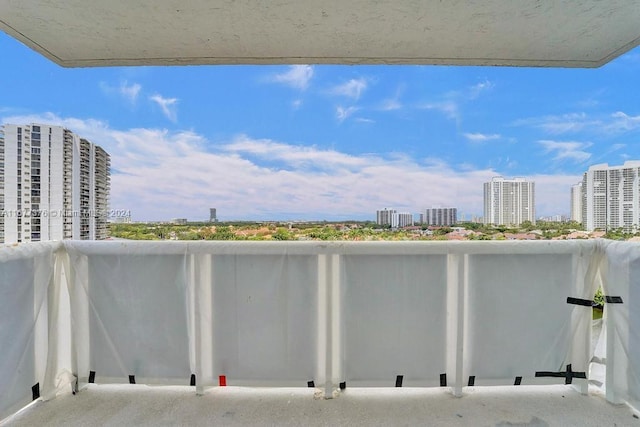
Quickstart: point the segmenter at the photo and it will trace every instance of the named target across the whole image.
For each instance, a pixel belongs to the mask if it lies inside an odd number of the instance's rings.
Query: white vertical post
[[[464,307],[465,287],[468,280],[466,267],[468,255],[449,254],[447,260],[447,344],[446,365],[448,373],[454,378],[454,384],[452,388],[454,396],[458,397],[462,396],[464,356],[463,350],[464,344]]]
[[[341,340],[342,334],[341,304],[342,294],[341,296],[340,267],[340,255],[336,254],[332,254],[331,261],[331,302],[329,308],[331,331],[330,337],[331,341],[331,375],[325,389],[325,398],[332,398],[333,388],[334,384],[339,384],[342,373]]]
[[[606,390],[605,395],[607,401],[613,404],[620,404],[625,402],[617,395],[615,388],[615,364],[622,362],[616,358],[618,357],[615,353],[616,333],[616,327],[614,319],[615,316],[611,315],[610,310],[615,310],[614,304],[605,304],[604,311],[604,318],[606,334],[606,369],[605,386]]]
[[[328,333],[328,309],[327,286],[327,255],[323,254],[319,254],[317,258],[317,350],[316,378],[319,384],[326,384],[329,380],[327,367],[329,358]]]
[[[196,394],[201,396],[204,392],[204,385],[207,379],[213,379],[213,317],[212,299],[213,295],[212,270],[212,254],[198,254],[191,257],[193,263],[192,288],[193,290],[192,295],[193,301],[192,306],[194,309],[193,318],[194,338],[194,354],[196,381]]]

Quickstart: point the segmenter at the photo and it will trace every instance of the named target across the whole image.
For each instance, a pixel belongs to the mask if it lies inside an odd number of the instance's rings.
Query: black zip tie
[[[196,386],[196,376],[195,374],[191,374],[190,381],[190,386]]]
[[[96,372],[94,371],[90,371],[88,381],[89,383],[93,383],[95,382],[95,378]]]
[[[567,297],[567,303],[570,304],[583,306],[592,307],[597,304],[592,300],[583,299],[570,297]]]
[[[475,376],[469,376],[468,383],[468,385],[469,387],[474,386],[475,382]]]
[[[36,384],[32,386],[32,400],[35,400],[39,398],[40,396],[40,394],[39,383],[36,383]]]
[[[315,384],[313,380],[312,381],[308,381],[307,384],[308,387],[310,388],[314,388],[315,386]]]
[[[622,297],[618,296],[605,296],[605,299],[606,303],[613,304],[623,304],[623,300]]]
[[[442,373],[444,374],[440,374],[440,385],[441,387],[445,387],[447,386],[447,382],[446,373]]]
[[[565,377],[565,384],[572,384],[573,377],[574,378],[586,379],[586,372],[576,372],[572,371],[572,365],[568,364],[565,372],[561,372],[540,371],[535,373],[535,377]]]
[[[345,390],[346,388],[346,382],[341,382],[339,385],[340,390]]]
[[[516,376],[515,378],[514,385],[517,386],[521,385],[522,380],[522,376]]]
[[[136,384],[135,377],[134,375],[129,375],[129,383],[132,384]]]
[[[403,379],[403,375],[397,375],[396,380],[395,387],[402,387]]]

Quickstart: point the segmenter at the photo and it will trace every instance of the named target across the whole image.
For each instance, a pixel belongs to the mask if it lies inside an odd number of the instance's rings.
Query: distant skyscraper
[[[447,207],[449,208],[436,208],[426,209],[422,217],[422,222],[427,225],[444,226],[448,226],[456,224],[457,220],[457,208]]]
[[[378,210],[376,213],[376,224],[379,225],[388,225],[392,226],[393,215],[397,213],[398,212],[394,209],[389,208],[385,208],[382,210]]]
[[[571,187],[571,194],[570,219],[577,222],[582,223],[582,197],[583,199],[582,190],[583,183],[581,182],[576,184]]]
[[[525,221],[529,221],[535,224],[535,183],[522,178],[506,179],[502,177],[494,177],[491,182],[484,183],[484,223],[489,224],[511,226],[516,226]]]
[[[393,212],[392,217],[391,224],[393,228],[399,228],[411,226],[413,225],[413,214],[408,212],[403,212],[397,213]]]
[[[217,222],[217,212],[216,208],[210,208],[210,217],[209,222]]]
[[[627,161],[621,166],[609,166],[605,164],[592,165],[583,175],[582,190],[582,223],[586,230],[591,231],[596,229],[605,230],[622,228],[628,231],[640,229],[640,161]]]
[[[24,125],[5,124],[0,130],[0,241],[5,243],[71,239],[88,240],[107,238],[107,223],[110,186],[110,156],[101,148],[62,127],[36,124]]]

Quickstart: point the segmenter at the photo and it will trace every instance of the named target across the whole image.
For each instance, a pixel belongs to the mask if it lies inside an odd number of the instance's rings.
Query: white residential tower
[[[484,183],[484,223],[489,224],[511,226],[517,226],[526,220],[535,223],[535,183],[522,178],[506,179],[502,177],[494,177],[491,182]]]
[[[591,166],[583,176],[582,189],[582,224],[588,232],[598,229],[603,231],[622,228],[627,231],[634,231],[640,229],[640,161],[627,161],[621,166],[608,166],[608,164],[600,164]]]
[[[0,130],[0,242],[8,243],[69,239],[90,240],[107,238],[107,223],[110,183],[110,157],[102,148],[82,138],[64,127],[39,124],[22,125],[6,124]]]

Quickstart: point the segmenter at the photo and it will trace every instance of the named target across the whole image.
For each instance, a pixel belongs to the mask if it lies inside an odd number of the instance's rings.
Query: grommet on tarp
[[[623,304],[623,300],[622,297],[618,296],[605,296],[605,299],[606,303],[611,304]]]
[[[196,376],[195,374],[191,374],[190,381],[190,386],[196,386]]]
[[[227,386],[226,380],[226,376],[224,375],[220,375],[219,378],[219,386]]]
[[[314,388],[315,386],[315,384],[313,380],[312,381],[308,381],[307,383],[307,387],[310,388]]]
[[[88,380],[89,383],[93,383],[95,382],[95,378],[96,372],[94,371],[90,371],[89,375]]]
[[[469,376],[468,382],[468,386],[474,386],[475,382],[475,376]]]
[[[129,384],[136,384],[135,377],[135,375],[129,375]]]
[[[567,297],[567,303],[570,304],[583,306],[592,307],[597,304],[592,300],[576,298],[571,297]]]
[[[573,377],[574,378],[586,379],[586,372],[576,372],[572,371],[572,365],[568,364],[564,372],[560,372],[540,371],[535,373],[535,377],[565,377],[565,384],[572,384]]]
[[[516,376],[515,378],[514,385],[519,386],[517,385],[521,385],[522,379],[522,377],[520,376]]]
[[[442,373],[444,374],[440,374],[440,386],[442,387],[446,387],[447,385],[447,380],[446,373]]]
[[[395,387],[402,387],[403,379],[403,375],[397,375],[395,385]]]
[[[35,400],[39,398],[40,396],[40,394],[39,383],[36,383],[36,384],[32,386],[32,400]]]
[[[346,382],[341,382],[339,385],[340,390],[345,390],[346,388]]]

